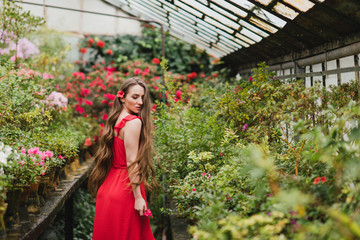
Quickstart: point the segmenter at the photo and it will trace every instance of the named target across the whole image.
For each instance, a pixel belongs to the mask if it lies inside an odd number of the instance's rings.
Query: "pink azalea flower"
[[[138,69],[137,67],[134,71],[134,74],[137,75],[142,72],[141,71],[139,68]]]
[[[93,102],[89,100],[86,99],[85,102],[85,104],[89,105],[89,106],[93,105]]]
[[[92,144],[91,138],[87,138],[85,141],[84,145],[87,146],[91,146]]]
[[[109,115],[105,113],[102,118],[103,120],[107,120],[108,116]]]
[[[206,175],[206,172],[203,172],[202,175]]]
[[[20,162],[19,162],[21,166],[24,166],[26,164],[24,163],[26,162],[22,161]]]
[[[182,96],[181,98],[182,92],[179,90],[177,90],[176,93],[176,97],[180,100],[182,100]]]
[[[150,209],[148,208],[144,214],[142,215],[147,216],[149,216],[153,218],[153,216]]]
[[[45,164],[45,162],[44,161],[40,161],[40,166],[46,165]]]
[[[195,187],[194,189],[193,187],[192,191],[196,191]]]
[[[245,131],[246,129],[248,124],[245,124],[242,129],[242,131]]]

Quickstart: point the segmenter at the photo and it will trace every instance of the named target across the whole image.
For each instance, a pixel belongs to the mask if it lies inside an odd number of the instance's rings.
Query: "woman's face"
[[[143,105],[144,92],[145,92],[144,88],[142,86],[138,85],[134,85],[130,87],[125,97],[121,99],[121,100],[126,111],[130,114],[138,114],[140,111]]]

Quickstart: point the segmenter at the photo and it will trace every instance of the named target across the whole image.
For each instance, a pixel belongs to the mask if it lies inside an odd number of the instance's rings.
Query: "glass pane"
[[[315,4],[311,2],[308,0],[285,0],[283,1],[294,7],[303,12],[305,12],[307,11],[315,5]]]

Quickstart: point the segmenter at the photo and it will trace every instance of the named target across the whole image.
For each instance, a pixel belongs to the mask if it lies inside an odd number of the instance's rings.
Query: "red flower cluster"
[[[90,38],[89,37],[88,42],[89,44],[93,44],[94,43],[94,39]]]
[[[195,79],[197,77],[197,73],[195,72],[191,72],[193,73],[187,74],[187,78],[190,79]]]
[[[152,61],[153,64],[160,64],[160,60],[157,58],[153,58]]]
[[[106,52],[106,54],[111,55],[113,55],[113,53],[112,49],[108,49]]]
[[[99,40],[98,42],[97,40],[96,46],[100,48],[102,48],[106,45],[105,44],[103,41]]]
[[[316,177],[313,182],[313,184],[319,184],[320,182],[323,183],[327,182],[327,179],[323,176],[321,177]]]
[[[87,52],[87,49],[85,48],[80,48],[80,53],[84,54],[85,53]]]

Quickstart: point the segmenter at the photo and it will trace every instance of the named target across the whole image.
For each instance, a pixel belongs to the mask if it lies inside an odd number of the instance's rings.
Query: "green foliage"
[[[104,60],[106,65],[113,63],[113,66],[118,66],[130,60],[132,61],[140,59],[144,59],[145,62],[151,62],[154,58],[161,59],[162,55],[161,36],[161,32],[157,29],[150,27],[143,28],[141,36],[127,35],[118,35],[115,37],[90,36],[81,43],[81,47],[89,49],[89,58],[83,66],[84,70],[89,71],[92,65]],[[169,62],[169,70],[176,73],[185,74],[192,72],[198,73],[202,72],[208,75],[212,70],[209,55],[204,51],[197,49],[195,45],[190,45],[172,37],[166,32],[165,48],[166,58]],[[104,46],[100,47],[96,44],[100,41],[104,41]],[[111,54],[108,53],[109,49],[111,50]]]
[[[317,85],[306,89],[300,81],[279,82],[263,63],[249,80],[242,80],[235,86],[228,84],[220,84],[222,89],[217,88],[212,82],[204,82],[196,86],[203,86],[197,96],[192,96],[189,105],[174,104],[157,112],[155,120],[156,130],[156,144],[159,158],[167,175],[168,190],[175,202],[176,208],[168,212],[186,217],[191,226],[190,231],[196,239],[358,239],[360,218],[357,209],[359,205],[359,167],[358,158],[360,154],[358,121],[360,112],[357,87],[355,82],[325,89]]]

